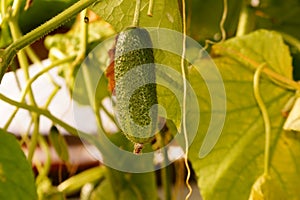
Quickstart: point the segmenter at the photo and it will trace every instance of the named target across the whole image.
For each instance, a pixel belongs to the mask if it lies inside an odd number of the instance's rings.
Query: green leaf
[[[248,199],[253,185],[263,172],[264,163],[265,133],[263,120],[259,109],[253,95],[253,74],[256,68],[262,63],[267,63],[269,68],[281,75],[291,79],[291,60],[288,49],[284,44],[280,35],[273,32],[263,31],[258,31],[242,37],[231,39],[223,43],[218,44],[213,47],[214,60],[223,78],[227,97],[227,115],[222,133],[214,149],[203,159],[199,159],[199,150],[207,130],[211,114],[210,103],[207,99],[209,95],[204,82],[193,68],[190,72],[190,79],[196,90],[201,110],[201,117],[200,126],[196,137],[192,144],[189,157],[193,167],[198,177],[198,184],[201,190],[202,195],[205,200],[223,199],[226,200],[239,200]],[[272,130],[271,133],[271,172],[270,176],[275,185],[278,185],[284,194],[286,199],[296,199],[300,196],[300,191],[294,188],[299,187],[300,173],[298,169],[300,159],[299,152],[300,145],[299,138],[288,138],[282,128],[285,119],[281,114],[281,110],[289,99],[294,94],[290,91],[285,89],[274,83],[267,75],[262,75],[261,80],[260,89],[264,103],[265,103],[270,117]],[[272,190],[274,194],[273,188],[268,186],[266,190]]]
[[[181,23],[181,17],[178,2],[177,0],[162,0],[154,2],[153,13],[152,17],[147,16],[147,12],[148,8],[149,0],[147,1],[142,1],[141,4],[140,20],[139,25],[142,27],[152,27],[167,28],[178,31],[181,31],[182,28]],[[135,1],[129,0],[104,0],[100,1],[90,8],[97,14],[108,22],[114,27],[117,32],[121,31],[132,24],[135,7]]]
[[[36,189],[35,186],[33,173],[30,165],[27,160],[16,139],[13,135],[9,134],[4,131],[0,129],[0,153],[1,151],[0,158],[0,199],[4,199],[19,200],[19,199],[30,200],[37,199]]]
[[[58,130],[55,126],[52,126],[50,132],[49,137],[50,141],[54,148],[57,154],[64,162],[68,162],[69,161],[69,157],[68,146],[63,136],[63,135],[60,134]]]
[[[28,9],[24,10],[26,9],[21,9],[20,16],[18,19],[19,24],[21,29],[23,33],[26,33],[33,29],[37,27],[48,20],[57,15],[73,4],[77,2],[77,0],[33,0],[31,4]],[[22,8],[24,8],[25,4],[26,4],[26,0],[22,0]]]
[[[284,44],[283,40],[280,34],[272,31],[263,30],[259,30],[247,35],[242,37],[229,40],[225,43],[220,44],[213,47],[213,53],[219,55],[225,55],[240,62],[247,67],[250,67],[250,69],[255,69],[258,65],[263,63],[267,63],[269,68],[278,73],[292,80],[292,59],[290,55],[288,46]]]

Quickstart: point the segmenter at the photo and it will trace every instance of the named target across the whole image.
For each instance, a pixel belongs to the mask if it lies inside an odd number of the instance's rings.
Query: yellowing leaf
[[[261,176],[260,176],[254,184],[252,188],[249,200],[260,200],[279,199],[284,199],[285,196],[284,193],[280,187],[273,182],[271,177]]]
[[[284,130],[293,131],[298,131],[299,133],[300,129],[300,98],[298,97],[290,113],[289,114],[287,119],[284,125]]]

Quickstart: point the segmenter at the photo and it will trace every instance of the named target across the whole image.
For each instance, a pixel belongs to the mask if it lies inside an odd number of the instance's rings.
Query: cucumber
[[[120,33],[116,40],[114,71],[115,85],[116,107],[116,112],[117,120],[125,136],[134,143],[142,144],[150,142],[153,138],[156,131],[157,117],[158,109],[157,111],[157,106],[151,107],[154,105],[158,104],[157,97],[155,79],[155,73],[154,58],[151,39],[149,34],[146,29],[135,27],[130,27]],[[135,88],[137,83],[141,83],[141,85],[134,90],[131,88]],[[129,74],[130,78],[123,78]]]

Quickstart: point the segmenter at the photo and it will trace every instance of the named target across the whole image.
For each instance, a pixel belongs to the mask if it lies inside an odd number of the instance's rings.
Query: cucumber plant
[[[189,155],[185,156],[192,164],[204,200],[217,199],[299,199],[299,174],[297,170],[300,164],[299,130],[291,131],[282,129],[285,120],[280,113],[285,104],[293,94],[291,90],[300,91],[300,85],[292,79],[300,72],[298,59],[300,54],[299,29],[300,4],[294,0],[278,1],[273,0],[243,1],[223,0],[223,7],[219,1],[190,0],[186,11],[188,18],[187,34],[202,44],[208,39],[222,42],[211,46],[210,52],[224,79],[224,84],[227,91],[227,119],[221,136],[215,148],[207,157],[199,159],[199,147],[203,140],[203,136],[208,126],[212,111],[218,114],[218,110],[211,110],[209,106],[209,97],[204,82],[193,66],[185,69],[187,76],[192,83],[201,106],[201,124],[196,137],[191,146]],[[116,98],[116,109],[120,126],[124,132],[108,135],[120,148],[129,151],[135,146],[135,153],[140,153],[142,147],[146,153],[146,143],[152,140],[158,119],[155,104],[164,100],[164,105],[172,105],[172,98],[158,85],[153,84],[156,80],[154,68],[154,61],[172,65],[172,56],[154,59],[149,33],[143,27],[166,28],[182,32],[182,15],[178,0],[163,0],[159,1],[147,0],[138,1],[136,13],[131,0],[93,0],[79,1],[36,29],[23,36],[21,31],[26,24],[18,24],[21,10],[26,0],[1,0],[0,43],[8,47],[0,50],[0,80],[9,66],[13,66],[16,62],[11,62],[15,54],[24,73],[29,75],[29,62],[40,63],[28,45],[57,28],[84,9],[89,7],[105,20],[110,23],[119,35],[116,40],[114,68],[107,72],[110,86]],[[23,199],[36,199],[35,189],[40,198],[64,198],[77,192],[92,185],[91,193],[81,199],[119,199],[123,198],[157,200],[157,191],[154,173],[136,174],[117,172],[105,167],[88,170],[63,182],[57,187],[52,185],[50,180],[47,176],[51,161],[48,145],[39,132],[41,116],[45,116],[56,126],[62,127],[77,138],[77,129],[50,113],[48,106],[59,89],[57,85],[42,108],[35,102],[36,98],[31,87],[35,80],[53,68],[78,66],[81,60],[88,52],[89,41],[86,36],[91,33],[87,28],[93,20],[91,16],[84,16],[79,29],[67,36],[73,39],[73,35],[81,35],[74,40],[81,50],[66,53],[64,58],[59,58],[51,64],[32,77],[25,77],[27,86],[21,87],[22,94],[19,100],[11,99],[1,92],[0,99],[16,108],[0,131],[3,138],[1,149],[0,164],[0,198],[7,199],[21,195]],[[31,163],[35,150],[39,146],[46,152],[47,162],[38,166],[39,176],[34,180],[23,154],[18,166],[17,160],[12,160],[11,164],[7,160],[12,157],[9,146],[15,147],[19,145],[6,133],[19,109],[28,110],[32,120],[28,130],[33,130],[33,137],[23,136],[20,144],[29,147],[27,160]],[[270,132],[265,146],[263,119],[252,90],[253,76],[260,63],[268,63],[261,73],[260,91],[270,119]],[[60,133],[56,133],[52,139],[57,147],[65,147],[65,142],[61,141]],[[167,185],[170,177],[163,167],[163,184]],[[16,170],[25,163],[26,168],[22,176],[14,176],[20,172]],[[171,199],[170,187],[165,187],[166,200]],[[179,117],[178,110],[171,108],[167,111]],[[37,0],[28,0],[26,5],[36,5]],[[259,28],[278,31],[262,31],[252,32]],[[201,67],[208,60],[204,58],[199,60]],[[288,43],[292,52],[292,58],[284,42]],[[64,43],[65,47],[71,44],[64,40],[59,43]],[[185,170],[176,168],[176,173],[181,173]],[[135,89],[136,83],[146,82]],[[187,47],[187,52],[198,54]],[[68,160],[68,156],[61,154],[64,160]],[[12,179],[14,187],[7,183]],[[16,152],[21,156],[21,147]],[[51,50],[60,49],[53,45]],[[129,82],[126,77],[133,78]],[[293,112],[299,120],[297,112]],[[132,24],[133,12],[135,17]],[[136,144],[129,142],[126,137]]]

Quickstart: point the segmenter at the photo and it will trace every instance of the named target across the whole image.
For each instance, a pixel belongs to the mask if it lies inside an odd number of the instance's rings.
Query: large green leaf
[[[203,198],[208,200],[213,199],[222,199],[239,200],[248,199],[251,191],[252,186],[263,173],[264,159],[264,148],[265,136],[264,125],[261,113],[254,98],[253,91],[253,74],[255,69],[262,63],[267,63],[269,68],[281,75],[290,78],[292,69],[291,60],[288,49],[284,44],[280,36],[276,33],[261,30],[242,37],[232,39],[214,46],[213,49],[214,60],[223,77],[227,99],[227,112],[225,124],[220,138],[215,147],[208,156],[202,159],[199,158],[199,150],[210,121],[211,112],[210,107],[210,103],[206,100],[209,94],[202,79],[198,76],[194,69],[191,69],[190,78],[193,86],[196,86],[198,98],[200,103],[201,113],[200,129],[191,147],[189,158],[198,177],[198,184],[201,190]],[[282,127],[285,120],[281,114],[281,110],[293,93],[283,88],[276,84],[264,74],[261,78],[260,89],[270,117],[272,129],[271,148],[272,155],[271,162],[270,182],[266,184],[262,184],[265,194],[277,192],[284,195],[286,199],[298,199],[300,195],[300,191],[295,188],[299,186],[300,174],[299,168],[300,156],[300,143],[299,138],[288,136],[290,133],[283,132]],[[272,188],[281,188],[273,192]]]
[[[141,6],[140,18],[139,19],[140,21],[139,26],[167,28],[178,31],[181,31],[181,17],[178,2],[177,0],[162,0],[154,2],[153,12],[153,16],[149,17],[147,14],[148,9],[149,1],[142,1]],[[119,32],[132,24],[135,7],[135,1],[129,0],[103,0],[95,4],[91,9],[108,22],[114,27],[117,32]]]
[[[15,137],[13,135],[9,134],[4,131],[0,129],[0,153],[1,151],[0,158],[0,199],[4,199],[19,200],[19,199],[30,200],[37,199],[36,189],[35,186],[33,173],[31,168]]]

